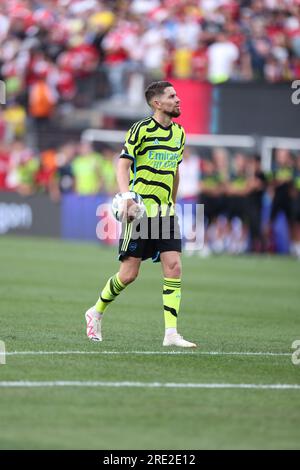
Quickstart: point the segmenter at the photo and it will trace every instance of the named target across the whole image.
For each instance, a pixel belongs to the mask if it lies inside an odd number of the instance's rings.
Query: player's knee
[[[173,261],[173,262],[168,265],[168,277],[175,278],[180,278],[181,276],[181,265],[180,261],[176,260]]]
[[[123,284],[127,285],[133,282],[134,282],[138,275],[138,270],[130,270],[125,273],[122,274],[122,279],[120,275],[120,278]]]

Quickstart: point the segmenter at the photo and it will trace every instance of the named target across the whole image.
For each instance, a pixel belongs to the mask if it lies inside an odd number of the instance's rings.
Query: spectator
[[[271,57],[272,46],[270,38],[267,35],[265,29],[263,20],[255,20],[251,26],[251,35],[247,42],[247,49],[250,55],[254,78],[259,79],[263,79],[265,71],[268,71],[268,68],[265,68],[269,57],[271,61]]]
[[[42,144],[44,135],[47,131],[50,119],[54,111],[56,99],[49,85],[44,78],[40,78],[30,87],[29,94],[29,115],[32,119],[32,129],[34,136],[35,144],[38,148],[42,148]]]
[[[185,79],[190,77],[192,73],[192,51],[183,39],[181,45],[176,48],[173,54],[173,75],[177,78]]]
[[[58,168],[57,165],[57,155],[56,151],[52,149],[47,150],[42,152],[40,156],[40,163],[39,168],[35,177],[35,181],[38,190],[47,191],[52,201],[57,202],[59,201],[60,197],[59,189],[56,181]]]
[[[234,43],[230,41],[226,33],[221,31],[217,36],[216,42],[208,47],[208,77],[212,83],[219,83],[224,82],[228,80],[233,77],[235,65],[239,57],[239,49]]]
[[[10,157],[8,145],[7,145],[2,141],[0,141],[0,191],[7,190],[7,188],[8,190],[6,178],[7,180],[7,175],[9,168],[9,159]]]
[[[192,78],[198,81],[205,81],[207,77],[208,69],[208,60],[207,47],[204,41],[201,38],[198,43],[197,48],[193,51],[191,61],[192,74]]]
[[[99,193],[104,187],[102,167],[102,157],[99,153],[95,152],[90,143],[86,142],[80,143],[79,154],[77,155],[72,163],[72,170],[74,177],[75,191],[80,195],[94,195]]]
[[[163,25],[158,24],[154,27],[150,28],[144,32],[142,39],[143,48],[145,52],[142,59],[142,63],[148,80],[156,80],[163,79],[163,65],[166,58],[167,43],[166,42]]]
[[[124,46],[124,37],[127,33],[125,25],[120,21],[106,36],[103,41],[103,48],[105,52],[105,59],[104,63],[106,68],[113,98],[118,101],[122,101],[125,97],[126,89],[125,82],[126,78],[126,74],[129,57],[128,53]]]
[[[103,176],[104,189],[108,194],[112,196],[116,193],[118,188],[116,178],[116,160],[119,156],[119,152],[117,152],[112,148],[107,146],[103,148],[101,153],[102,157],[101,171]]]
[[[10,146],[10,152],[9,161],[6,178],[6,186],[8,190],[13,190],[25,195],[31,194],[36,190],[35,181],[35,176],[39,167],[39,160],[34,155],[32,150],[28,148],[22,140],[15,140]]]
[[[57,157],[57,163],[58,185],[60,194],[71,193],[74,189],[74,176],[73,172],[72,163],[76,153],[76,144],[72,142],[68,142],[60,147],[57,152],[56,159]]]
[[[297,1],[281,2],[280,10],[272,0],[245,2],[213,0],[197,1],[166,0],[115,2],[96,0],[80,2],[75,0],[49,2],[45,0],[34,2],[20,1],[3,2],[0,8],[0,73],[5,79],[8,98],[15,98],[24,95],[41,71],[45,71],[60,100],[77,100],[77,105],[87,105],[93,101],[94,91],[89,79],[99,66],[105,65],[112,88],[112,96],[126,97],[128,76],[131,72],[145,70],[148,80],[163,77],[166,70],[169,75],[171,66],[165,67],[166,62],[170,62],[168,55],[172,50],[173,76],[212,80],[214,84],[232,79],[240,81],[262,79],[272,82],[299,78],[300,38],[300,5]],[[196,53],[198,40],[203,41],[203,47]],[[81,91],[80,99],[76,93],[76,87]],[[84,76],[88,87],[79,79]]]
[[[3,112],[3,116],[6,123],[9,129],[10,134],[11,138],[15,137],[16,138],[21,138],[24,136],[26,128],[26,111],[24,107],[16,102],[17,101],[12,100],[11,102],[7,103],[6,107]]]

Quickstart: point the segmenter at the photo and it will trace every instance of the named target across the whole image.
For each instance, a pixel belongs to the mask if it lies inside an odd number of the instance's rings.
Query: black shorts
[[[230,221],[234,218],[237,217],[243,222],[247,222],[247,201],[246,197],[240,196],[230,196],[228,197],[227,206],[227,216]]]
[[[222,214],[223,204],[223,199],[219,196],[210,196],[206,195],[202,195],[201,194],[198,202],[204,205],[204,215],[207,222],[209,224],[220,215]]]
[[[165,217],[144,217],[139,221],[135,221],[123,224],[122,231],[119,243],[119,260],[122,261],[129,256],[145,260],[152,257],[153,262],[160,262],[160,253],[170,251],[174,251],[181,252],[181,235],[177,216],[167,216]]]
[[[270,218],[272,223],[280,212],[284,213],[288,222],[291,222],[293,218],[292,203],[292,198],[286,195],[276,195],[276,193],[272,202],[271,213]]]
[[[247,206],[247,219],[249,227],[250,236],[252,240],[255,239],[259,239],[262,235],[262,206],[251,201],[248,201]]]
[[[298,192],[296,196],[292,199],[292,218],[293,222],[295,222],[299,223],[300,221],[300,192]]]

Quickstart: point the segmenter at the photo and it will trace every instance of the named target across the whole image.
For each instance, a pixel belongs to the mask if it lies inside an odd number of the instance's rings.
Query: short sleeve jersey
[[[178,124],[173,122],[167,127],[163,127],[152,117],[151,117],[134,124],[127,133],[125,144],[122,152],[119,158],[127,158],[132,160],[130,175],[130,190],[135,191],[143,197],[148,217],[155,216],[159,207],[162,216],[167,214],[174,215],[174,202],[172,198],[173,185],[178,165],[182,160],[185,141],[185,133],[183,128]]]

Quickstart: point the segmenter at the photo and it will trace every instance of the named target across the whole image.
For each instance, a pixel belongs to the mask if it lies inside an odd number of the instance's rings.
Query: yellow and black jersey
[[[295,171],[294,176],[294,186],[299,193],[300,191],[300,171]]]
[[[218,172],[215,172],[211,174],[205,173],[202,174],[201,181],[203,186],[202,191],[204,194],[206,189],[215,189],[220,188],[220,186],[223,182],[221,176]]]
[[[122,152],[119,158],[128,158],[132,160],[132,164],[130,174],[130,190],[137,192],[142,196],[145,204],[148,216],[155,216],[159,207],[161,211],[161,215],[169,214],[174,215],[174,203],[172,199],[173,184],[178,165],[182,160],[185,141],[185,133],[183,128],[178,124],[173,122],[167,127],[161,126],[152,116],[134,124],[128,132],[126,137],[126,141]]]

